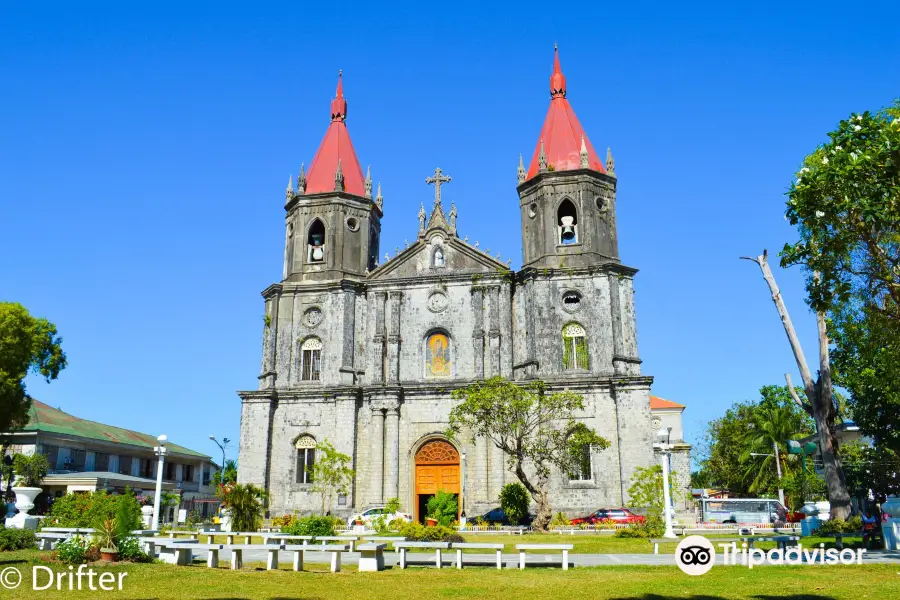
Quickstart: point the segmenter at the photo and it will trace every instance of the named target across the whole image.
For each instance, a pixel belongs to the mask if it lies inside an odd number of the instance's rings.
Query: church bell
[[[561,239],[565,242],[573,241],[576,237],[574,226],[573,222],[574,220],[572,216],[563,216],[560,220],[562,226],[562,230]]]

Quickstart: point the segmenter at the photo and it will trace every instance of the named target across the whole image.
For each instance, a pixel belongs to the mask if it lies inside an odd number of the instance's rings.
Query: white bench
[[[359,536],[349,535],[341,535],[337,536],[314,536],[314,540],[316,543],[323,542],[337,542],[349,544],[349,551],[353,552],[355,545],[359,540]]]
[[[436,552],[436,568],[442,568],[442,551],[450,548],[450,542],[395,542],[394,546],[400,550],[400,568],[404,570],[407,566],[407,558],[406,554],[408,549],[434,549]]]
[[[348,546],[343,544],[329,544],[317,545],[304,544],[300,545],[284,545],[279,547],[286,552],[294,552],[293,567],[293,571],[300,571],[304,570],[305,552],[326,552],[331,553],[330,562],[330,569],[332,573],[340,572],[341,568],[341,554],[348,551]]]
[[[268,536],[264,541],[266,543],[271,543],[280,544],[289,543],[293,541],[305,542],[306,543],[311,542],[315,536],[309,535],[276,534]]]
[[[52,550],[56,543],[62,540],[68,539],[72,535],[68,533],[56,533],[52,532],[46,533],[42,531],[35,534],[35,537],[38,541],[38,549],[43,551]]]
[[[181,566],[190,565],[193,559],[192,546],[196,545],[196,540],[178,540],[156,539],[154,544],[159,548],[158,557],[161,562]]]
[[[463,549],[488,549],[496,551],[496,565],[497,569],[502,569],[502,552],[505,547],[505,544],[479,543],[452,543],[451,548],[456,550],[456,565],[457,569],[463,569]]]
[[[573,549],[573,544],[517,544],[515,549],[519,551],[519,569],[524,569],[526,565],[526,551],[537,550],[562,550],[562,570],[568,570],[568,552]]]
[[[358,568],[359,572],[368,571],[383,571],[385,567],[384,558],[384,550],[388,544],[382,543],[366,542],[357,546],[357,549],[360,553]]]
[[[56,527],[43,527],[40,532],[57,533],[66,533],[72,535],[76,534],[81,535],[91,534],[96,531],[92,528],[78,528]]]
[[[363,537],[364,542],[379,543],[385,543],[391,545],[397,542],[402,542],[407,540],[404,536],[373,536],[369,537]],[[399,549],[395,547],[394,551],[399,553]]]

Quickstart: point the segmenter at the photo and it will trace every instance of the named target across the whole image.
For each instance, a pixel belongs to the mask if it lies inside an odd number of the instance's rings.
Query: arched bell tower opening
[[[557,212],[558,222],[558,239],[557,243],[561,245],[566,245],[578,243],[579,239],[578,232],[578,222],[576,206],[567,198],[561,203]]]
[[[461,506],[461,469],[460,452],[450,441],[440,435],[425,439],[414,454],[413,469],[413,494],[412,503],[414,519],[419,522],[425,522],[428,501],[440,490],[456,494],[458,505]]]

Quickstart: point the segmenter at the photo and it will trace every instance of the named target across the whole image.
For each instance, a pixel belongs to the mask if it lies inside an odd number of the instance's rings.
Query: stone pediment
[[[484,273],[493,273],[510,270],[508,265],[443,230],[430,230],[402,252],[381,265],[369,274],[369,281],[431,276],[438,277],[448,275]]]

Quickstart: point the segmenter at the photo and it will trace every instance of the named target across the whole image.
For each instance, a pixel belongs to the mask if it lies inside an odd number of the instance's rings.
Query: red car
[[[623,508],[602,508],[585,517],[571,520],[571,524],[576,525],[584,523],[587,524],[597,524],[606,521],[611,521],[620,524],[645,523],[646,519],[644,516],[636,515],[627,509]]]

